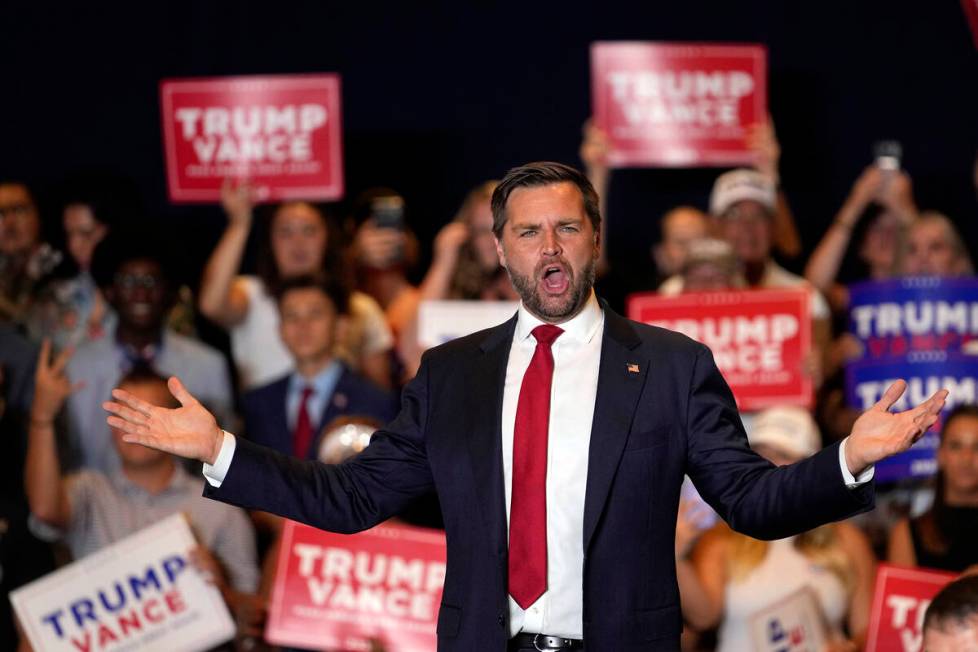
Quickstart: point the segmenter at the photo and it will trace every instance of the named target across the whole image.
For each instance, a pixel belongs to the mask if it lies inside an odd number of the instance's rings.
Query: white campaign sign
[[[190,566],[188,553],[196,542],[183,514],[175,514],[96,553],[73,563],[11,593],[10,599],[33,648],[38,652],[68,652],[205,650],[232,638],[236,629],[219,591]]]
[[[418,339],[420,345],[429,348],[472,333],[501,324],[513,316],[519,306],[518,302],[498,301],[425,301],[421,303],[419,314]]]
[[[755,614],[751,617],[750,624],[755,650],[759,652],[820,652],[829,640],[827,627],[817,598],[813,590],[806,586]]]

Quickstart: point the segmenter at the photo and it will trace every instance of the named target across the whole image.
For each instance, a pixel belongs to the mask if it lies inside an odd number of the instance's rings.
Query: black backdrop
[[[783,146],[782,176],[808,251],[814,245],[862,167],[871,161],[871,144],[880,138],[900,139],[921,207],[943,210],[956,220],[974,250],[978,229],[973,170],[978,139],[978,56],[957,0],[859,0],[852,2],[600,2],[587,3],[479,2],[317,3],[169,0],[126,4],[9,2],[0,5],[0,176],[22,178],[49,190],[74,171],[97,169],[129,177],[143,200],[142,217],[161,225],[182,244],[185,274],[195,279],[224,222],[215,206],[174,206],[167,203],[159,132],[158,81],[166,77],[329,71],[342,73],[348,195],[373,185],[393,186],[406,196],[416,229],[425,242],[452,214],[468,188],[527,160],[554,159],[576,164],[581,125],[589,113],[588,44],[595,40],[709,40],[765,43],[769,50],[771,108]],[[608,211],[612,260],[642,260],[656,236],[658,215],[677,202],[704,205],[716,170],[627,170],[614,174]]]

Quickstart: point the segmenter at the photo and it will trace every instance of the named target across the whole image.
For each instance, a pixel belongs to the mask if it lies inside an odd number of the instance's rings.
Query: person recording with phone
[[[405,358],[405,350],[415,338],[413,324],[419,301],[419,291],[407,277],[418,259],[418,241],[405,222],[406,203],[403,197],[389,188],[373,188],[362,193],[355,201],[347,226],[352,238],[350,253],[356,277],[356,288],[376,301],[383,311],[395,341],[395,350],[400,360]],[[392,385],[400,385],[404,375],[399,364],[395,360],[392,371]]]
[[[201,314],[229,331],[232,354],[243,390],[255,388],[286,374],[292,369],[292,358],[278,334],[279,316],[274,297],[279,284],[285,280],[306,275],[327,274],[346,280],[340,238],[334,223],[320,207],[307,201],[291,200],[270,208],[267,219],[259,221],[257,239],[258,251],[254,274],[239,274],[254,219],[255,205],[268,192],[245,181],[232,182],[229,178],[221,188],[222,204],[228,223],[203,270],[197,304]],[[393,340],[382,311],[373,299],[361,292],[352,292],[350,326],[337,343],[337,354],[353,368],[380,385],[388,386],[390,377],[390,351]]]
[[[838,276],[855,231],[860,222],[864,224],[857,256],[864,267],[864,277],[870,280],[882,280],[894,276],[898,270],[907,230],[917,218],[918,210],[913,196],[911,178],[901,167],[900,144],[894,141],[883,141],[875,146],[875,162],[864,170],[854,183],[849,194],[826,233],[812,254],[805,270],[805,278],[827,296],[831,306],[837,311],[846,309],[849,303],[848,292],[844,285],[839,283]]]

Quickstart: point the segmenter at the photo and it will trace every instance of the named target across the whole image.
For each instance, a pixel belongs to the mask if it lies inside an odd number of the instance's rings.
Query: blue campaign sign
[[[879,400],[887,387],[897,379],[904,379],[909,387],[893,409],[904,410],[921,403],[943,387],[950,391],[945,408],[945,414],[957,404],[978,402],[978,357],[936,351],[915,353],[900,359],[870,360],[853,363],[846,369],[846,389],[848,405],[860,411],[868,410]],[[939,443],[938,431],[937,426],[929,431],[909,450],[876,465],[875,477],[878,482],[890,482],[906,478],[932,475],[936,469],[934,453]]]
[[[863,345],[863,359],[878,359],[890,356],[901,356],[917,351],[974,352],[978,347],[978,278],[909,277],[885,281],[860,283],[850,287],[850,331]]]

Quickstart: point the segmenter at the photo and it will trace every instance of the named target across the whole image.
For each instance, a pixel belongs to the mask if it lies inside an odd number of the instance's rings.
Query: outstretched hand
[[[900,398],[906,389],[906,382],[899,380],[888,387],[879,401],[856,420],[845,448],[846,463],[851,473],[856,476],[875,463],[908,449],[936,422],[943,407],[948,393],[946,389],[941,389],[920,405],[902,412],[890,413],[890,409]]]
[[[191,395],[177,377],[171,377],[167,383],[170,391],[182,406],[174,409],[155,406],[121,389],[113,390],[112,395],[115,400],[103,403],[103,408],[112,414],[106,418],[109,425],[123,432],[123,440],[129,443],[135,443],[183,457],[213,464],[220,450],[223,439],[223,433],[212,414]]]

